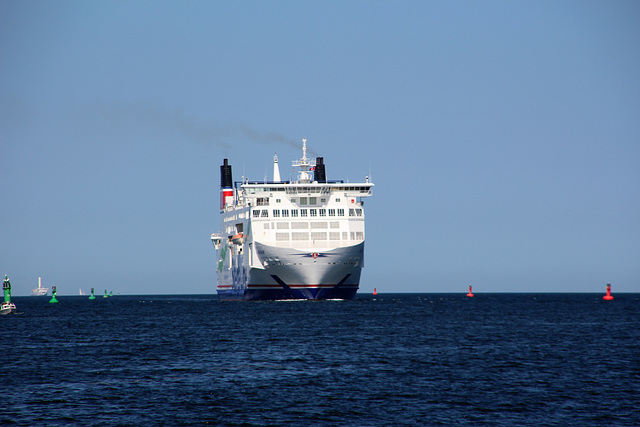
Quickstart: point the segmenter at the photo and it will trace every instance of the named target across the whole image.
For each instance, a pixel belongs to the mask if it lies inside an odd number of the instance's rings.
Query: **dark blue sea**
[[[28,426],[76,425],[81,426],[409,426],[420,425],[477,426],[640,426],[640,294],[614,294],[615,301],[602,301],[602,294],[481,294],[469,299],[463,294],[359,294],[355,301],[219,302],[216,296],[117,296],[89,301],[87,296],[59,296],[59,304],[48,304],[49,297],[13,297],[20,314],[0,317],[2,343],[0,424]]]

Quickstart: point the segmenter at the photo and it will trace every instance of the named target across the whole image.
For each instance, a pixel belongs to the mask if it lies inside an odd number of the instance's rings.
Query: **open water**
[[[14,297],[20,314],[0,317],[2,343],[0,424],[18,425],[183,426],[214,425],[245,426],[407,426],[411,425],[498,426],[528,425],[623,426],[640,425],[640,294],[614,294],[615,301],[602,301],[602,294],[479,294],[470,299],[461,294],[360,294],[355,301],[219,302],[216,296],[116,296],[109,299],[59,296],[59,304],[48,304],[49,297]]]

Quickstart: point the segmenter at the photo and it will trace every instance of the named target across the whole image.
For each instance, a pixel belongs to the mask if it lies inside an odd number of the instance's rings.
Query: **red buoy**
[[[472,292],[472,287],[470,284],[469,289],[469,293],[465,296],[469,297],[473,297],[475,295]]]
[[[377,291],[375,287],[374,288],[373,295],[377,295]]]
[[[615,297],[611,296],[611,286],[608,282],[607,284],[606,291],[606,295],[604,296],[603,297],[604,300],[613,300],[614,298]]]

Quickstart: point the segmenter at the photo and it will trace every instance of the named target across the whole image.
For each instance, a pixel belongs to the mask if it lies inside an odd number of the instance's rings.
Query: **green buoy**
[[[6,274],[3,284],[4,297],[4,301],[0,306],[0,314],[10,314],[16,310],[15,304],[11,302],[11,284],[9,279]]]
[[[112,297],[113,295],[113,291],[110,291],[109,297]]]
[[[104,298],[108,298],[108,294],[106,289],[105,292],[105,293],[103,297]]]
[[[56,297],[56,286],[53,286],[52,289],[52,297],[49,303],[57,303],[59,302]]]
[[[91,294],[89,298],[91,300],[96,299],[96,298],[94,294],[94,288],[91,288]]]

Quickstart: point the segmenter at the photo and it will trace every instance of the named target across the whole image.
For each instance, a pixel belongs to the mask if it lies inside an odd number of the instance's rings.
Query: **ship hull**
[[[308,289],[295,290],[279,289],[266,289],[253,290],[249,289],[239,290],[218,290],[218,298],[222,301],[267,301],[290,300],[350,300],[354,299],[358,289],[354,288],[334,289],[310,288]]]
[[[347,300],[353,299],[358,291],[364,253],[364,242],[353,246],[316,251],[312,250],[298,250],[290,248],[275,247],[255,242],[259,268],[251,268],[239,258],[235,264],[239,267],[234,268],[229,272],[220,272],[218,278],[218,293],[220,300],[250,301],[273,300],[328,300],[332,299]]]

